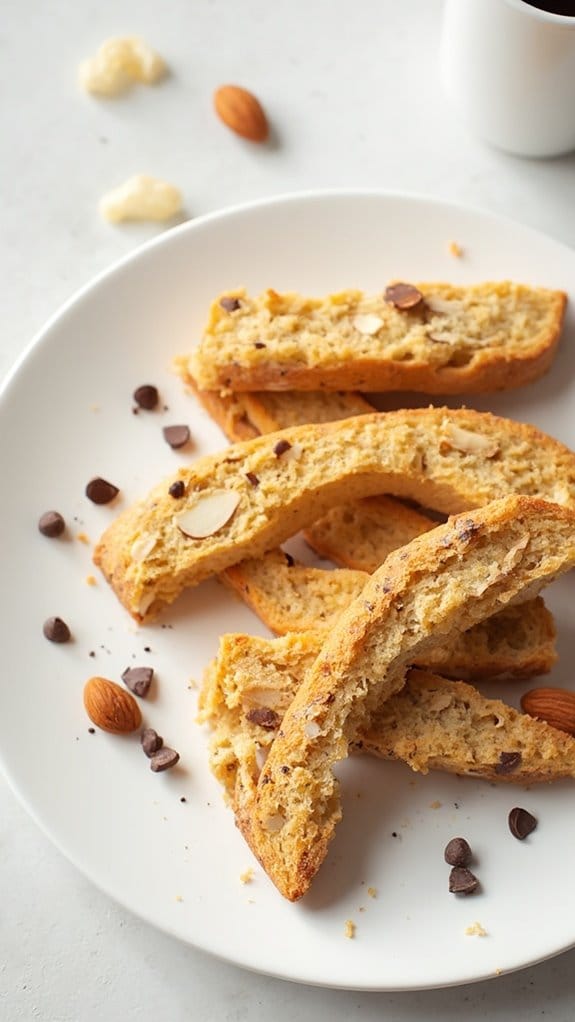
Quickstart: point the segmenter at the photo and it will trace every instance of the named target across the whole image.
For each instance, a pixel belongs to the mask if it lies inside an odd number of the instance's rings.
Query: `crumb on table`
[[[345,934],[346,938],[350,939],[354,939],[356,934],[356,925],[351,919],[347,919],[345,925]]]
[[[95,586],[97,585],[97,581],[94,575],[90,574],[88,574],[85,580],[87,585],[90,586]]]
[[[441,801],[437,800],[436,800],[431,803],[430,804],[430,808],[435,810],[440,809],[442,805]]]
[[[82,531],[77,533],[77,537],[76,538],[81,542],[88,545],[90,544],[90,540],[86,533]]]
[[[463,255],[463,248],[455,241],[453,240],[449,242],[448,248],[449,254],[455,258],[461,258]]]
[[[465,931],[465,936],[476,936],[483,937],[488,935],[487,932],[479,921],[475,921],[472,925],[467,927]]]
[[[243,872],[240,876],[240,882],[245,885],[251,883],[254,877],[254,870],[250,867]]]
[[[374,899],[376,898],[377,894],[377,890],[375,887],[371,886],[367,888],[367,892],[370,897]]]

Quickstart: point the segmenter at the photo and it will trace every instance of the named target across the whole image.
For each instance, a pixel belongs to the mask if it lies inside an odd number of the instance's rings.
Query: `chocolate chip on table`
[[[125,669],[121,676],[124,683],[129,690],[140,697],[145,698],[148,694],[154,673],[153,668],[145,667],[130,667]]]
[[[41,534],[47,537],[52,538],[58,537],[64,532],[65,526],[65,521],[62,515],[56,511],[48,511],[40,516],[38,523],[38,528]]]
[[[180,758],[178,753],[174,750],[168,747],[163,747],[151,757],[150,763],[150,767],[153,772],[161,772],[170,769],[176,765]]]
[[[163,738],[152,728],[146,728],[142,733],[140,741],[144,752],[149,759],[158,752],[163,746]]]
[[[241,303],[239,299],[235,297],[231,296],[225,296],[220,299],[219,305],[226,311],[231,312],[235,311],[241,307]]]
[[[165,440],[172,449],[177,449],[186,445],[190,439],[190,434],[189,427],[185,425],[174,425],[163,428],[163,435]]]
[[[259,479],[255,473],[251,472],[247,472],[246,477],[251,484],[255,489],[259,484]]]
[[[175,499],[181,499],[185,494],[185,483],[181,480],[177,480],[171,484],[168,491],[170,495]]]
[[[536,818],[526,810],[519,807],[515,807],[509,812],[508,822],[509,828],[514,837],[519,840],[523,840],[536,829],[538,822]]]
[[[159,400],[159,394],[157,388],[152,385],[147,384],[137,387],[133,394],[133,398],[139,408],[146,410],[152,410],[157,407]]]
[[[43,623],[43,634],[49,641],[57,643],[64,643],[69,641],[71,637],[70,629],[66,623],[59,617],[50,617]]]
[[[463,838],[459,837],[455,837],[449,841],[445,849],[444,854],[445,860],[449,865],[459,867],[468,865],[472,857],[472,851],[467,841]]]
[[[495,773],[502,775],[511,773],[522,763],[522,756],[520,752],[502,752],[499,758],[499,762],[495,767]]]
[[[385,291],[385,299],[388,303],[401,310],[408,310],[416,307],[423,299],[422,293],[412,285],[405,283],[397,283],[387,287]]]
[[[111,483],[100,477],[95,477],[88,482],[85,491],[86,496],[94,503],[98,505],[104,505],[109,503],[119,494],[119,489]]]
[[[449,880],[449,892],[464,895],[468,895],[474,892],[479,886],[479,881],[469,869],[460,866],[456,866],[451,869]]]
[[[290,450],[292,446],[290,442],[284,439],[282,439],[276,443],[273,449],[274,453],[278,458],[289,450]]]
[[[258,725],[267,730],[276,730],[280,723],[280,716],[272,709],[264,707],[257,707],[250,710],[246,713],[246,719],[250,722]]]

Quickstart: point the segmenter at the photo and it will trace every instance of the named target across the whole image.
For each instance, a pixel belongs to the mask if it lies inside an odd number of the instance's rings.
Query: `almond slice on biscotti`
[[[243,561],[220,574],[220,578],[238,593],[270,630],[278,635],[294,632],[324,631],[333,627],[342,611],[361,591],[369,576],[364,572],[341,569],[330,571],[302,565],[276,548],[260,558]],[[465,632],[449,637],[438,647],[417,663],[459,680],[482,680],[523,679],[549,672],[556,660],[555,643],[555,629],[552,616],[541,599],[537,598],[517,606],[508,607]]]
[[[350,748],[376,709],[403,686],[408,666],[439,645],[447,634],[471,627],[511,602],[533,597],[544,585],[575,565],[575,513],[535,498],[513,496],[497,500],[480,509],[457,516],[390,555],[340,617],[285,714],[258,781],[255,805],[237,811],[237,823],[279,891],[291,901],[304,895],[325,856],[341,814],[338,786],[332,770],[336,762],[346,757]]]
[[[415,771],[426,773],[432,769],[499,782],[528,784],[575,776],[575,738],[512,708],[497,699],[486,699],[473,686],[419,670],[411,670],[402,689],[385,701],[355,741],[351,751],[369,753],[385,760],[402,760]],[[241,807],[243,814],[254,800],[257,782],[284,715],[320,649],[317,632],[271,640],[236,634],[222,636],[217,657],[206,669],[200,697],[200,722],[209,724],[213,732],[210,747],[210,766],[233,810]]]
[[[254,298],[242,290],[216,298],[202,339],[188,364],[200,390],[301,390],[418,391],[431,394],[481,393],[514,388],[529,383],[544,374],[552,363],[562,325],[567,296],[562,292],[505,281],[462,286],[441,283],[393,284],[374,296],[351,290],[320,298],[307,298],[294,293],[280,294],[271,289]]]
[[[234,445],[219,454],[204,457],[156,486],[147,497],[121,514],[104,533],[93,555],[124,606],[139,621],[149,618],[189,587],[249,556],[257,557],[299,531],[338,502],[383,492],[409,497],[446,513],[477,507],[504,493],[528,493],[566,505],[575,503],[575,456],[566,447],[532,427],[484,413],[463,409],[428,408],[366,415],[327,424],[298,426]],[[206,521],[200,539],[186,533],[185,523],[200,502],[207,508],[209,498],[232,490],[238,499],[234,512],[225,523],[215,514],[212,535]],[[184,485],[185,493],[176,503],[169,491],[174,481]],[[476,438],[477,443],[462,450],[461,432]],[[142,541],[147,554],[142,558]]]

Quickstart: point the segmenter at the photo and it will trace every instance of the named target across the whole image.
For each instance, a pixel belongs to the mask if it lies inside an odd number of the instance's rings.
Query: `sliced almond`
[[[321,729],[319,725],[314,721],[310,721],[305,725],[304,730],[306,735],[309,739],[313,740],[319,736]]]
[[[450,344],[454,344],[456,340],[455,335],[444,332],[432,331],[434,332],[427,335],[428,340],[437,343]]]
[[[202,539],[214,535],[230,521],[240,502],[240,495],[234,491],[221,489],[211,493],[200,494],[194,506],[178,515],[175,519],[177,526],[184,535],[196,539]]]
[[[269,753],[269,748],[257,745],[255,751],[255,755],[256,765],[260,772],[263,769]]]
[[[445,430],[444,441],[452,448],[464,453],[477,453],[481,454],[486,458],[494,457],[500,450],[498,442],[493,439],[450,424]]]
[[[374,314],[359,314],[354,317],[352,321],[352,325],[359,333],[370,336],[374,335],[380,330],[383,325],[383,320],[378,316]]]
[[[529,543],[529,537],[526,533],[506,554],[502,564],[502,571],[507,574],[513,569],[520,559],[523,551]]]
[[[400,310],[408,310],[414,308],[422,302],[423,296],[421,292],[414,286],[410,284],[402,282],[398,282],[388,286],[385,291],[385,300]]]
[[[428,309],[434,313],[442,315],[448,315],[457,313],[463,310],[464,306],[464,302],[454,299],[450,300],[437,297],[432,297],[426,296],[425,301]]]
[[[157,537],[153,536],[142,536],[133,543],[131,549],[131,560],[138,563],[144,561],[155,548],[157,541]]]
[[[265,822],[265,826],[268,831],[272,833],[277,833],[282,829],[286,822],[285,818],[281,814],[277,813],[276,814],[269,816]]]

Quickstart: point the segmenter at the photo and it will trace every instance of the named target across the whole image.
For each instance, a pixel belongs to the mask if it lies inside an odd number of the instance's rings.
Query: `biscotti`
[[[257,557],[299,531],[335,504],[384,491],[408,497],[447,513],[482,505],[496,496],[510,492],[534,494],[569,506],[575,500],[575,456],[566,447],[530,426],[475,411],[431,408],[365,415],[333,423],[295,427],[237,444],[216,455],[205,457],[157,485],[146,498],[122,513],[101,537],[93,556],[123,604],[141,622],[174,600],[183,589],[248,557]],[[175,503],[169,489],[176,480],[184,484],[185,495]]]
[[[193,393],[232,443],[252,438],[258,435],[297,425],[328,422],[370,413],[375,409],[361,395],[351,392],[256,392],[234,393],[230,391],[201,391],[187,369],[187,360],[176,359],[176,368],[188,389]]]
[[[415,771],[425,773],[432,769],[499,782],[528,784],[575,776],[575,738],[493,699],[484,698],[473,686],[419,670],[411,670],[402,689],[383,703],[354,742],[351,752],[366,752],[386,760],[402,760]],[[317,632],[271,640],[233,634],[222,636],[217,657],[206,668],[200,699],[199,723],[207,723],[213,732],[210,748],[210,768],[223,787],[229,805],[253,803],[257,781],[286,711],[319,650]]]
[[[210,317],[201,342],[189,360],[189,368],[200,389],[244,391],[257,390],[302,390],[417,391],[433,394],[456,394],[489,392],[521,386],[540,377],[551,365],[560,334],[566,301],[565,293],[506,281],[468,286],[434,283],[393,285],[380,294],[368,296],[359,291],[345,291],[320,299],[278,293],[270,289],[254,299],[241,289],[217,298],[211,306]]]
[[[368,581],[361,593],[343,613],[330,633],[284,716],[258,781],[255,804],[237,806],[235,820],[281,894],[294,901],[305,893],[324,858],[341,814],[337,783],[331,768],[345,756],[374,711],[403,686],[408,665],[441,643],[444,635],[471,627],[511,601],[534,596],[545,584],[575,565],[575,514],[558,506],[528,497],[505,497],[475,511],[461,514],[393,553]]]
[[[364,572],[341,569],[331,571],[307,567],[277,549],[257,559],[246,560],[227,569],[219,576],[240,595],[272,632],[281,635],[291,632],[323,631],[334,626],[341,612],[361,591],[368,577]],[[523,679],[550,671],[556,660],[554,622],[542,600],[538,598],[516,606],[508,607],[466,632],[451,637],[430,653],[419,665],[433,668],[443,675],[461,680]]]

